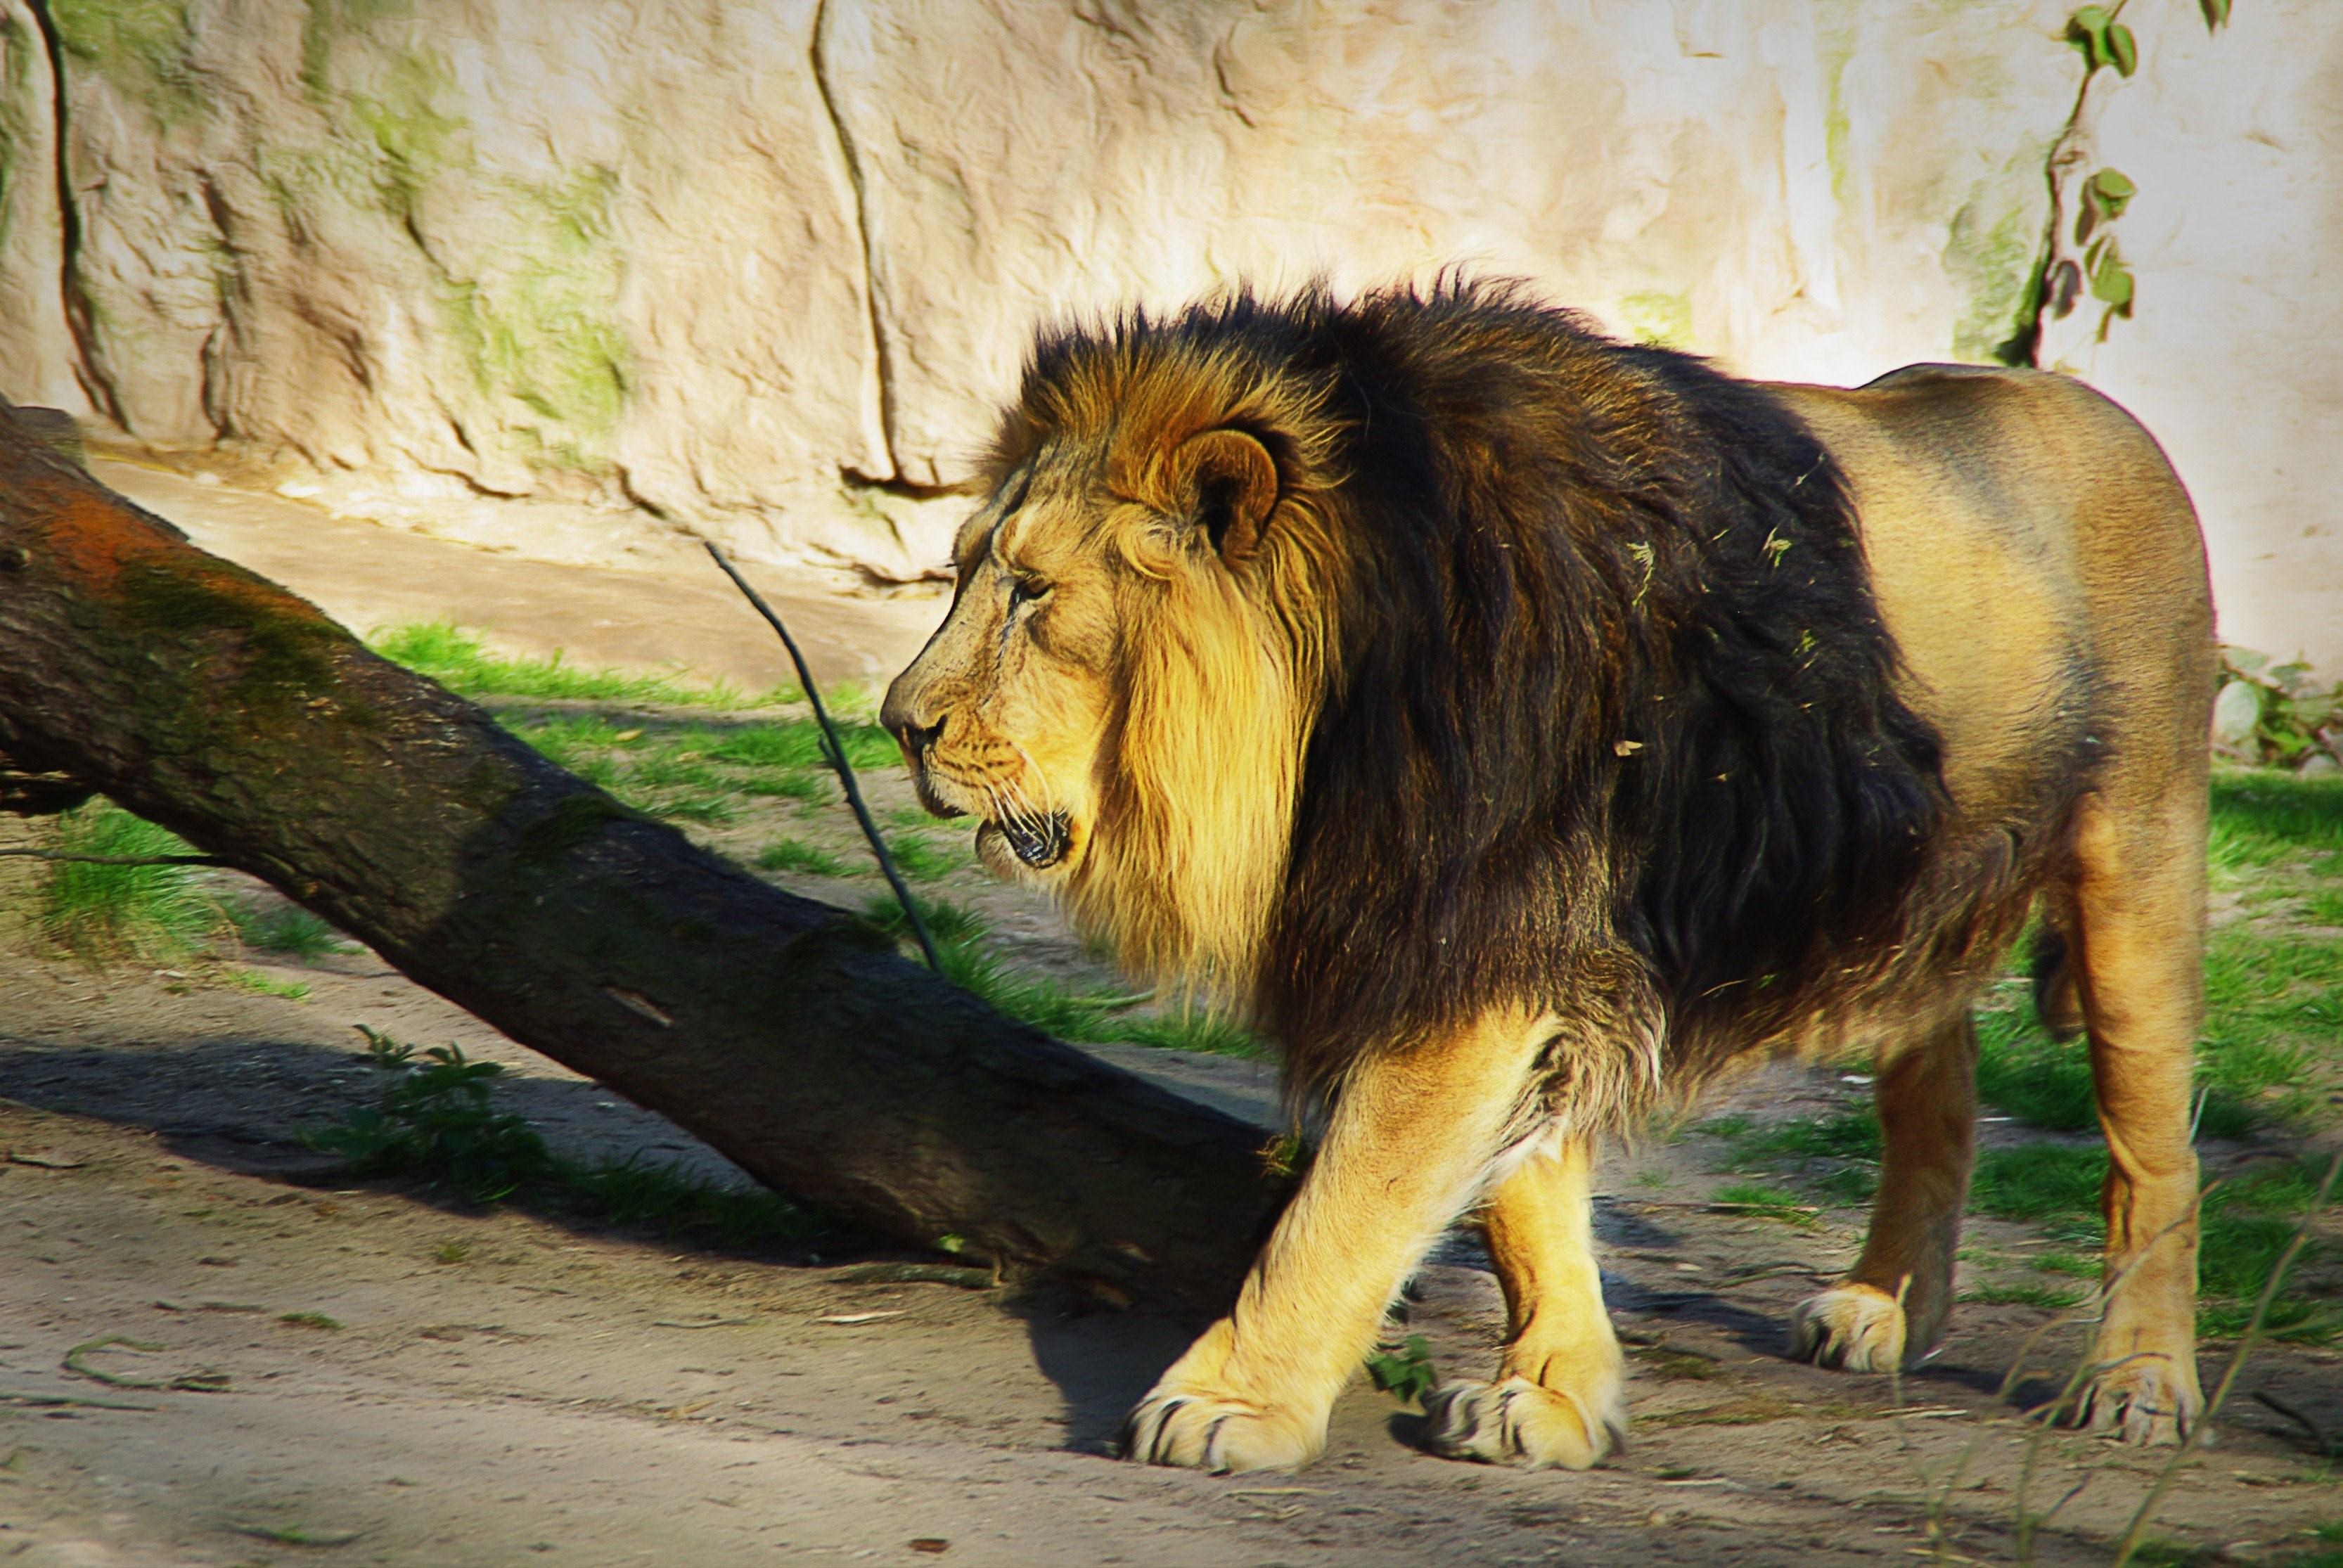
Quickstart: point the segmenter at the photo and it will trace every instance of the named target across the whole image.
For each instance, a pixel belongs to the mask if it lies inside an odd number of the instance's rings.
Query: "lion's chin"
[[[1053,812],[1037,821],[987,820],[978,829],[975,847],[980,861],[996,875],[1007,878],[1047,872],[1061,868],[1068,859],[1073,839],[1070,819],[1062,812]]]

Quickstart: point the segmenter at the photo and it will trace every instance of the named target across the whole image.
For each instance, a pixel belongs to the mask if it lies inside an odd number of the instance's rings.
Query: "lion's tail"
[[[2086,1023],[2077,983],[2071,960],[2073,951],[2064,932],[2046,921],[2037,930],[2031,953],[2032,998],[2038,1016],[2054,1039],[2063,1042],[2082,1034]]]

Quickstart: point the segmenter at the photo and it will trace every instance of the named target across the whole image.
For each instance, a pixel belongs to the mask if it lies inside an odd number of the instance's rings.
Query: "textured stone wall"
[[[1271,287],[1320,276],[1346,289],[1457,264],[1519,276],[1621,332],[1694,347],[1756,375],[1857,382],[1914,358],[1986,358],[2016,330],[2052,200],[2045,161],[2074,113],[2081,69],[2060,0],[1549,0],[1549,4],[1063,0],[0,0],[0,394],[65,406],[146,442],[226,450],[259,477],[340,510],[569,555],[612,555],[670,525],[709,533],[754,556],[820,555],[899,578],[935,566],[958,505],[931,495],[959,479],[1038,322],[1136,304],[1165,306],[1240,278]],[[2191,3],[2141,0],[2139,76],[2095,83],[2087,130],[2141,188],[2121,232],[2140,286],[2137,317],[2095,340],[2096,310],[2052,324],[2042,350],[2131,403],[2169,444],[2207,511],[2227,623],[2236,640],[2343,664],[2342,448],[2333,277],[2343,262],[2343,8],[2326,0],[2237,0],[2234,27],[2208,39]]]

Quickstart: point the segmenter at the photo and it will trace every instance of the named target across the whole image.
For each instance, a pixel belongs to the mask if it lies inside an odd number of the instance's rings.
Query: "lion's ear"
[[[1178,493],[1192,498],[1197,525],[1203,528],[1223,560],[1232,565],[1250,558],[1278,498],[1277,468],[1266,447],[1254,437],[1239,429],[1225,427],[1207,431],[1185,440],[1170,457],[1171,477]]]

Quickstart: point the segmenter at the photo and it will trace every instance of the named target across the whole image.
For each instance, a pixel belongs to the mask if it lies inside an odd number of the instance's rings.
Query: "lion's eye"
[[[1008,603],[1009,612],[1013,615],[1021,606],[1045,598],[1051,590],[1051,585],[1032,578],[1011,578]]]

